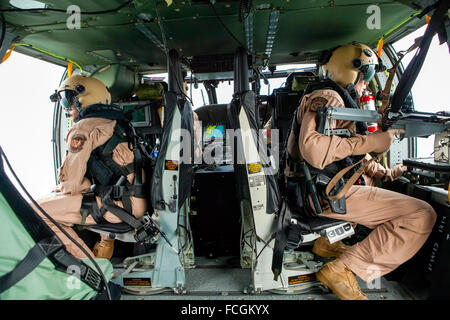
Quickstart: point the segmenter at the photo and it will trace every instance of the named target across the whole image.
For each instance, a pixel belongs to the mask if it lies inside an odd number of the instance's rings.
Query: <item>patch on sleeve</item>
[[[69,152],[74,153],[80,152],[82,149],[86,140],[87,140],[85,136],[80,134],[76,134],[71,138],[69,146]]]
[[[326,105],[328,102],[328,100],[326,98],[322,97],[317,97],[313,99],[312,98],[310,105],[311,110],[315,110],[314,111],[321,107]]]

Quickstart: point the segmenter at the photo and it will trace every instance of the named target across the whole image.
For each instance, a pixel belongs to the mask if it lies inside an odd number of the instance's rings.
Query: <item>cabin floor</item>
[[[130,294],[125,292],[122,293],[121,300],[239,300],[243,301],[250,300],[339,300],[331,291],[321,286],[314,286],[300,293],[277,293],[270,291],[265,291],[259,294],[251,294],[249,289],[251,278],[251,269],[243,269],[238,266],[239,262],[238,257],[226,257],[211,259],[200,257],[196,257],[196,267],[185,271],[186,281],[186,293],[182,294],[175,294],[171,288],[157,294],[143,295]],[[410,300],[421,299],[420,295],[414,293],[403,285],[395,281],[388,281],[384,277],[380,279],[380,286],[376,289],[370,289],[365,282],[358,278],[358,282],[363,292],[368,296],[369,300]]]

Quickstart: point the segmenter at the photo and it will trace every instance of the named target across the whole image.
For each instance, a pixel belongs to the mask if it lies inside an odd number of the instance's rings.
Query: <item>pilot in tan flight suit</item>
[[[113,253],[114,240],[102,235],[101,241],[97,242],[92,252],[71,227],[75,224],[82,224],[82,218],[80,210],[82,204],[83,194],[90,191],[91,181],[85,177],[88,161],[93,150],[107,142],[113,135],[116,121],[103,118],[88,118],[77,121],[80,110],[95,105],[102,104],[109,105],[111,101],[111,96],[104,84],[97,79],[79,75],[74,75],[64,81],[57,92],[58,98],[72,119],[76,121],[66,137],[68,148],[62,165],[59,169],[58,176],[59,183],[51,194],[38,200],[39,205],[65,229],[73,239],[81,243],[88,253],[98,258],[105,258],[110,259]],[[134,162],[134,155],[125,141],[114,147],[112,159],[122,168]],[[86,257],[81,250],[47,219],[42,216],[44,220],[64,243],[71,254],[78,258]],[[131,196],[132,213],[137,218],[142,217],[146,209],[146,199]],[[106,221],[112,223],[118,223],[123,222],[108,210],[103,216]],[[96,223],[91,215],[87,215],[84,225],[91,225]],[[134,173],[129,173],[126,178],[130,183],[133,181]],[[96,197],[98,206],[101,207],[100,197]],[[123,206],[121,202],[114,203],[119,206]]]
[[[321,216],[343,220],[363,225],[374,230],[364,240],[352,246],[345,246],[341,241],[332,245],[324,238],[320,238],[316,241],[313,251],[324,256],[336,256],[336,260],[326,263],[317,273],[317,278],[341,299],[356,300],[367,300],[367,296],[361,291],[355,278],[355,274],[365,281],[369,282],[390,272],[412,257],[423,245],[431,232],[436,219],[436,214],[430,205],[423,201],[402,194],[371,186],[353,185],[345,195],[346,201],[346,214],[333,213],[327,202],[321,199],[323,212]],[[347,157],[367,155],[372,152],[382,153],[387,151],[400,130],[377,131],[368,135],[355,133],[355,123],[348,121],[332,120],[330,124],[331,129],[349,129],[352,133],[352,137],[343,137],[335,135],[327,136],[316,131],[317,124],[316,117],[318,108],[323,106],[346,107],[342,94],[328,86],[305,95],[302,99],[297,114],[297,122],[300,126],[299,138],[296,142],[292,131],[288,140],[288,152],[290,157],[296,160],[304,160],[311,166],[320,170],[331,164]],[[377,56],[368,46],[354,42],[334,49],[327,63],[322,66],[325,79],[331,80],[347,90],[364,79],[360,85],[363,89],[372,79],[378,64]],[[368,177],[394,179],[402,174],[405,168],[400,166],[388,171],[376,162],[371,162],[364,172]]]

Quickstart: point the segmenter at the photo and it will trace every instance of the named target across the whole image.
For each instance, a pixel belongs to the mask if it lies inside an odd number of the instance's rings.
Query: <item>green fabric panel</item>
[[[71,299],[75,300],[90,299],[98,293],[86,284],[77,280],[74,276],[56,270],[52,262],[46,258],[41,264],[23,279],[14,286],[0,294],[0,300],[51,300],[55,299],[62,300]],[[10,272],[25,256],[35,243],[6,201],[2,193],[0,196],[0,276]],[[96,261],[104,273],[108,281],[112,278],[113,270],[111,263],[105,259],[96,259]],[[83,259],[84,262],[95,269],[88,259]]]

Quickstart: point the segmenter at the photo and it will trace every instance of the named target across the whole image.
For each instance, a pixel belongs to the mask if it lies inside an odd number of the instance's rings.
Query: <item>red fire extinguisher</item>
[[[363,95],[360,98],[360,104],[363,110],[376,110],[375,105],[375,97],[367,91],[364,91]],[[377,131],[379,129],[378,125],[375,121],[374,123],[368,123],[368,131],[369,133]]]

